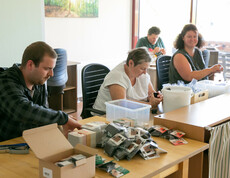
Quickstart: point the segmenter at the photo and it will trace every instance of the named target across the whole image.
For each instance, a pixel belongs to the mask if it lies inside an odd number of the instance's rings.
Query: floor
[[[80,116],[82,111],[83,103],[82,101],[78,101],[77,104],[77,112],[69,114],[75,117],[79,120],[82,120],[81,116]]]

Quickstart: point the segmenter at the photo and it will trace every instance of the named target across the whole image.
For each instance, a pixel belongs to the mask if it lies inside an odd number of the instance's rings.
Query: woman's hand
[[[213,65],[211,68],[212,73],[215,73],[223,71],[223,66],[220,64],[215,64],[217,65]]]
[[[158,93],[157,97],[154,97],[153,93],[151,93],[148,97],[149,103],[152,107],[153,108],[157,108],[158,104],[162,101],[163,101],[163,96],[158,90],[157,94]]]

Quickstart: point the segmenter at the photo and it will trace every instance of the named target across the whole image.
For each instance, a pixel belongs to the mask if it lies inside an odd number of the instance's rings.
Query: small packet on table
[[[118,133],[117,134],[113,136],[113,137],[109,139],[107,143],[105,145],[104,149],[105,153],[109,156],[113,156],[116,150],[120,144],[124,142],[127,138],[126,138],[122,135]]]
[[[169,130],[169,129],[163,126],[159,125],[155,125],[151,127],[148,129],[148,130],[151,135],[154,136],[158,137],[165,133],[165,132]]]
[[[169,134],[176,136],[178,138],[180,138],[184,136],[186,134],[183,132],[178,130],[174,130]]]
[[[112,176],[118,178],[129,173],[130,171],[122,167],[117,164],[115,165],[115,169],[113,169],[110,173]]]
[[[105,162],[105,158],[100,157],[102,156],[96,155],[96,166],[103,164]]]
[[[179,139],[171,139],[169,140],[172,144],[176,146],[179,145],[187,144],[188,143],[185,139],[181,138],[177,138]]]
[[[138,134],[138,130],[137,132],[136,128],[130,127],[126,130],[128,130],[128,138],[134,140],[137,134]]]
[[[97,166],[97,168],[98,168],[107,172],[111,172],[114,168],[115,170],[115,165],[117,164],[112,161],[108,161],[110,162],[106,162]]]
[[[159,156],[156,152],[157,147],[158,149],[158,145],[156,143],[152,142],[148,142],[146,143],[142,146],[140,150],[141,154],[140,155],[146,160],[159,157]]]

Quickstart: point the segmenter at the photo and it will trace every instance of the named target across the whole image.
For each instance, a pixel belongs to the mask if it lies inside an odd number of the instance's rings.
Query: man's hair
[[[140,48],[136,48],[130,51],[129,50],[128,56],[126,62],[126,63],[129,67],[129,62],[131,59],[134,63],[134,67],[135,66],[139,64],[142,64],[144,62],[151,62],[152,57],[151,56],[146,47],[138,47]]]
[[[50,57],[55,58],[57,58],[57,54],[56,53],[53,49],[53,48],[49,46],[49,45],[44,42],[40,41],[36,42],[35,42],[29,45],[24,51],[21,63],[22,68],[23,67],[25,67],[28,61],[31,60],[32,60],[36,67],[38,67],[40,63],[41,62],[42,62],[44,56],[47,55]]]
[[[185,35],[188,31],[191,31],[198,32],[197,27],[193,24],[188,24],[186,25],[185,25],[181,32],[177,37],[174,43],[174,47],[177,49],[183,49],[184,47],[184,43],[183,39]],[[196,46],[199,48],[200,48],[204,45],[204,41],[202,36],[200,35],[202,34],[198,34],[198,42]]]
[[[160,30],[158,27],[154,26],[152,27],[148,30],[148,35],[153,35],[151,34],[159,35],[161,31]]]

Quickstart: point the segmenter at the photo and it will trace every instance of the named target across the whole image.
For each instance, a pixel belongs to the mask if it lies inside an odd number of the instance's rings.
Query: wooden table
[[[206,130],[205,128],[215,126],[230,120],[230,108],[229,110],[230,102],[230,94],[224,94],[216,97],[211,98],[204,101],[187,106],[171,111],[167,113],[161,114],[154,117],[154,124],[163,124],[167,127],[172,127],[180,129],[186,132],[186,137],[196,140],[204,142],[204,141],[207,142],[210,136],[205,134]]]
[[[215,126],[230,120],[230,111],[229,107],[230,103],[230,94],[224,94],[219,96],[208,99],[204,101],[174,110],[154,117],[154,125],[163,125],[167,127],[178,129],[185,132],[187,137],[196,140],[208,143],[209,142],[210,134],[206,128]],[[207,177],[208,163],[207,154],[205,154],[204,165],[204,173],[203,177]],[[195,171],[195,170],[191,172],[193,173]]]
[[[177,178],[181,177],[185,178],[188,177],[188,159],[202,152],[208,148],[208,144],[193,140],[187,138],[188,144],[179,146],[174,146],[167,140],[159,138],[154,137],[154,139],[158,144],[162,148],[169,152],[166,154],[161,154],[160,158],[153,159],[149,160],[144,160],[141,156],[137,155],[130,161],[124,160],[118,162],[114,161],[131,172],[124,176],[124,178],[145,177],[156,177],[154,178],[164,177],[173,173]],[[38,177],[38,160],[32,151],[30,151],[30,154],[24,155],[19,155],[4,153],[6,154],[0,154],[0,177],[15,178]],[[8,144],[19,143],[24,142],[23,138],[20,137],[0,143],[1,144]],[[105,121],[105,118],[96,116],[91,118],[80,121],[82,124],[93,121],[97,120],[101,121]],[[96,177],[101,178],[108,177],[112,177],[108,174],[100,170],[96,170]],[[100,155],[108,160],[113,160],[113,158],[109,157],[104,154],[102,149],[98,149]]]

